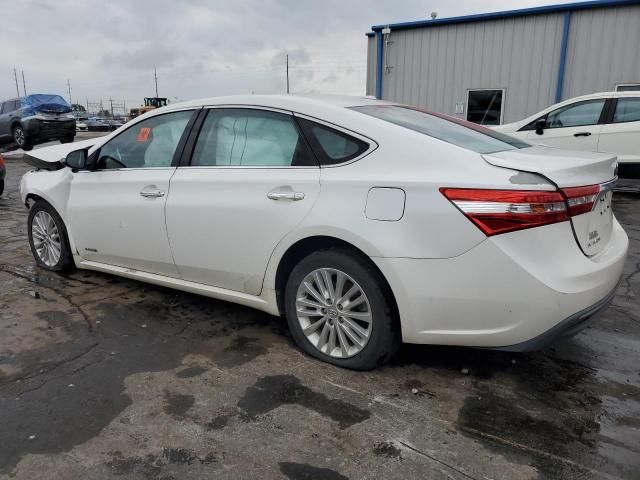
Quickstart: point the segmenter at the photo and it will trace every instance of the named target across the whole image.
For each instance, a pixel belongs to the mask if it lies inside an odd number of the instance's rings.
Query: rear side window
[[[343,163],[354,159],[361,155],[369,149],[369,144],[357,138],[332,128],[314,122],[306,119],[298,119],[302,127],[307,138],[311,144],[315,153],[319,160],[321,165],[333,165]]]
[[[191,166],[260,167],[318,166],[308,148],[293,119],[290,115],[270,111],[239,109],[211,109],[208,113],[198,137],[191,161]]]
[[[427,112],[408,107],[395,105],[384,105],[376,106],[350,107],[354,110],[389,122],[475,152],[483,154],[517,149],[529,147],[529,144],[520,140],[475,124],[439,114]]]
[[[2,106],[2,112],[0,113],[7,113],[12,112],[18,109],[19,107],[19,101],[17,100],[9,100],[11,101],[6,101]]]
[[[614,113],[613,122],[616,123],[631,122],[640,121],[640,98],[618,98],[616,108]]]

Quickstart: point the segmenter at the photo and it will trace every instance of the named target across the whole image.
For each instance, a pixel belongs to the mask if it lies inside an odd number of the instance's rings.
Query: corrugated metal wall
[[[594,92],[614,90],[616,85],[622,83],[640,83],[640,6],[623,6],[573,12],[571,19],[563,97],[565,99]]]
[[[388,47],[384,50],[382,98],[421,106],[454,115],[456,102],[464,102],[466,108],[468,89],[485,88],[505,88],[503,123],[520,120],[554,103],[562,39],[564,13],[550,13],[493,20],[409,29],[397,29],[390,34]],[[563,99],[578,95],[613,89],[617,83],[640,82],[640,5],[624,7],[610,7],[572,12],[563,95]],[[367,92],[375,95],[376,71],[376,44],[374,38],[369,37]]]
[[[376,36],[367,37],[367,70],[366,91],[366,95],[370,95],[375,96],[376,92],[376,77],[377,61],[376,40]]]

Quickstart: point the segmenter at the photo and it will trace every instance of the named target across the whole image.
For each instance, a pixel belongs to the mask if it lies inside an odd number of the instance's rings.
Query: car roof
[[[371,104],[392,103],[379,100],[372,97],[359,96],[317,94],[273,94],[271,95],[237,95],[213,97],[171,104],[167,107],[161,107],[170,109],[198,106],[221,105],[269,106],[275,108],[280,108],[288,110],[293,110],[306,109],[303,107],[316,107],[320,105],[344,108]]]

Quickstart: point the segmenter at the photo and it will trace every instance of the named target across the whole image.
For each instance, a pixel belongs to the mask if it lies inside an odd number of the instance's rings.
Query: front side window
[[[316,163],[290,115],[262,110],[242,109],[213,109],[209,110],[197,140],[191,161],[191,166],[226,166],[269,167],[312,166]]]
[[[96,168],[101,170],[108,169],[164,167],[170,167],[177,147],[194,112],[190,111],[181,111],[155,116],[147,119],[132,126],[100,148],[97,154]]]
[[[547,116],[546,128],[558,128],[582,126],[596,125],[599,121],[605,103],[605,99],[582,102],[565,106],[550,112]]]
[[[466,119],[468,121],[482,125],[500,125],[502,120],[502,109],[504,93],[504,89],[496,89],[494,90],[486,89],[480,90],[468,90],[467,112]]]
[[[614,111],[613,123],[619,123],[640,121],[640,98],[618,98],[615,113]]]
[[[478,153],[485,154],[530,147],[528,143],[507,135],[477,125],[440,114],[432,113],[404,106],[390,105],[352,107],[352,109],[363,113],[432,137],[437,139]]]

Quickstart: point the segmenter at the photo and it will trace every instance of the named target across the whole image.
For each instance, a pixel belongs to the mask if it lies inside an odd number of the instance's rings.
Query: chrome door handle
[[[163,197],[165,194],[165,192],[160,190],[143,190],[139,192],[141,196],[146,198],[151,197]]]
[[[272,191],[267,194],[267,198],[274,200],[288,199],[289,200],[297,201],[301,200],[305,198],[305,194],[301,192],[292,192]]]

